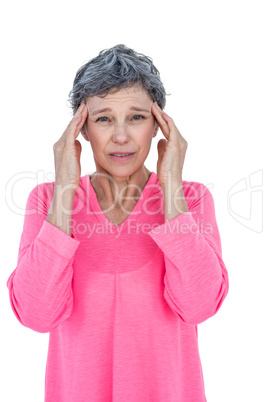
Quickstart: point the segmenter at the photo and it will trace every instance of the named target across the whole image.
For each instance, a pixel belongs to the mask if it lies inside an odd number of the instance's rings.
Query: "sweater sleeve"
[[[228,272],[222,259],[221,241],[215,215],[214,201],[211,193],[205,185],[195,182],[191,182],[194,191],[193,202],[188,201],[186,196],[189,212],[185,212],[156,227],[148,233],[164,253],[165,268],[164,283],[164,297],[173,311],[177,315],[186,323],[197,325],[217,313],[229,290]]]
[[[43,333],[49,332],[69,317],[72,311],[73,304],[72,281],[73,271],[72,264],[76,250],[80,242],[67,234],[46,220],[49,207],[46,202],[45,182],[36,186],[30,193],[27,201],[23,228],[20,241],[17,263],[17,266],[8,279],[7,284],[9,291],[10,304],[15,315],[21,324],[35,331]]]

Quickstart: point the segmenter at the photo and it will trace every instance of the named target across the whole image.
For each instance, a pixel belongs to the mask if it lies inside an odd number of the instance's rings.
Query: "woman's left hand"
[[[158,152],[157,171],[158,179],[163,189],[174,183],[182,184],[182,173],[185,156],[188,144],[187,142],[180,133],[172,118],[165,113],[158,105],[156,101],[152,106],[152,111],[162,132],[166,139],[160,139],[157,145]],[[170,179],[172,183],[168,183]]]

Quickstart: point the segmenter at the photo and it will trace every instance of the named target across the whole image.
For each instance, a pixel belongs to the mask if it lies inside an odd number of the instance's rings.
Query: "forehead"
[[[108,107],[108,104],[110,107],[122,105],[126,107],[136,105],[145,106],[151,103],[152,100],[146,90],[136,83],[135,85],[130,87],[126,87],[116,91],[112,89],[105,97],[95,96],[87,98],[87,103],[90,109],[95,109],[101,106],[103,107],[104,105]]]

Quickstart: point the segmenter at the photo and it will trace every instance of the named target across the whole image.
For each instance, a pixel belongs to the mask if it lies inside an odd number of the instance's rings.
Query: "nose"
[[[114,128],[113,134],[112,137],[113,142],[119,143],[121,144],[129,142],[130,138],[127,130],[124,124],[116,124]]]

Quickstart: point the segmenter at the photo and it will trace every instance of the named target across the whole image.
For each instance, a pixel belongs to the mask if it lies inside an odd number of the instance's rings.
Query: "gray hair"
[[[74,115],[82,101],[86,101],[86,98],[97,95],[104,98],[112,89],[116,92],[122,88],[129,87],[138,83],[144,89],[145,89],[152,100],[157,102],[161,109],[163,110],[166,104],[166,96],[167,94],[160,78],[159,72],[153,63],[152,59],[127,47],[123,43],[116,46],[100,51],[98,56],[96,56],[80,67],[76,74],[73,84],[73,88],[69,93],[69,100]]]

